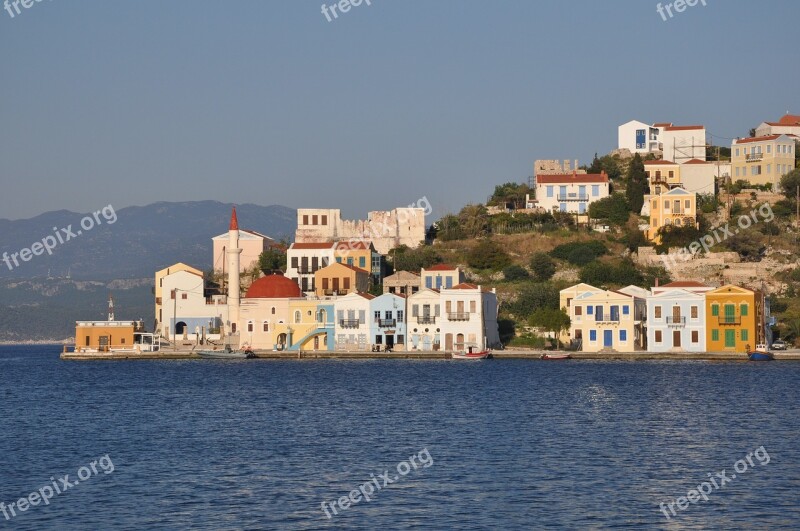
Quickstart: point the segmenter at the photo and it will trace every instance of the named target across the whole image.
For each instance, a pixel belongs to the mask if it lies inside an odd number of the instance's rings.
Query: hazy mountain
[[[13,221],[0,218],[0,260],[3,252],[16,253],[50,236],[50,242],[57,242],[50,256],[46,252],[23,263],[18,257],[19,265],[10,270],[5,262],[0,261],[0,279],[46,277],[49,271],[53,277],[64,277],[69,272],[72,279],[101,281],[115,279],[152,277],[155,271],[179,261],[184,262],[204,270],[211,268],[211,238],[226,231],[230,220],[231,205],[214,201],[195,202],[161,202],[141,207],[128,207],[99,214],[89,230],[83,230],[91,224],[87,221],[82,229],[81,222],[85,215],[64,210],[45,213],[30,219]],[[277,239],[285,236],[292,237],[296,226],[296,210],[276,205],[265,207],[251,204],[237,205],[240,227],[260,232]],[[73,235],[69,236],[66,229],[70,226]],[[61,236],[63,243],[58,242],[57,234]]]

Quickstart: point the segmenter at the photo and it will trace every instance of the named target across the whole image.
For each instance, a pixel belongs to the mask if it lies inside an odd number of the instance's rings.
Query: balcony
[[[396,325],[396,320],[394,319],[381,319],[378,321],[379,327],[386,328],[395,327]]]
[[[564,201],[564,202],[571,201],[588,201],[590,196],[585,194],[581,195],[574,193],[569,193],[565,195],[558,194],[557,198],[559,202]]]
[[[760,161],[764,158],[762,153],[751,153],[746,155],[745,156],[745,161],[748,162],[753,162]]]
[[[358,328],[359,326],[360,321],[357,319],[341,319],[340,322],[340,327],[345,328]]]
[[[718,323],[721,325],[741,325],[741,316],[718,316]]]
[[[619,316],[604,316],[600,315],[602,316],[595,316],[595,322],[600,323],[619,323],[620,321]]]
[[[312,274],[316,272],[319,268],[310,267],[306,266],[302,266],[297,268],[298,275],[299,274]]]
[[[678,316],[667,316],[666,321],[668,326],[681,327],[685,326],[686,321],[686,317]]]
[[[421,325],[427,324],[428,325],[434,325],[436,321],[436,317],[434,316],[421,316],[417,317],[417,323]]]
[[[350,290],[348,289],[323,289],[322,291],[325,297],[326,296],[333,296],[344,295],[348,294]]]
[[[448,321],[469,321],[470,317],[469,313],[458,312],[452,313],[454,312],[448,312]]]

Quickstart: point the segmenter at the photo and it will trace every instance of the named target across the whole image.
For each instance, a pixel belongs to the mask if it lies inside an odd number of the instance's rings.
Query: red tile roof
[[[273,274],[261,278],[255,281],[250,287],[246,293],[245,298],[249,299],[254,298],[266,298],[271,299],[300,297],[302,295],[298,284],[290,279],[282,275]]]
[[[694,158],[696,159],[692,159],[684,163],[685,164],[711,164],[711,162],[706,161],[698,159]]]
[[[696,287],[710,287],[700,282],[694,281],[674,281],[667,284],[660,286],[656,286],[663,288],[668,287],[673,288]]]
[[[478,287],[477,285],[469,283],[461,283],[457,285],[449,289],[477,289]]]
[[[666,160],[661,159],[663,160],[652,160],[644,161],[645,166],[646,165],[675,165],[678,164],[672,161]]]
[[[655,123],[654,122],[653,127],[663,128],[664,127],[668,127],[672,126],[672,123],[670,122],[663,122],[659,123]]]
[[[608,177],[606,173],[598,174],[578,174],[573,172],[571,175],[537,175],[535,178],[537,184],[579,183],[608,183]]]
[[[770,135],[758,137],[753,137],[737,139],[735,142],[737,144],[755,142],[774,140],[783,135],[775,134],[774,135]]]
[[[705,129],[704,128],[704,126],[700,125],[693,125],[689,126],[674,126],[666,127],[665,130],[668,131],[691,130]]]
[[[341,265],[350,269],[356,272],[364,273],[368,273],[366,270],[353,266],[352,265],[340,262],[334,262],[334,263],[330,265],[337,265],[335,264]]]
[[[448,264],[437,264],[435,265],[425,269],[427,271],[452,271],[456,270],[456,268]]]
[[[800,125],[800,115],[793,115],[787,114],[780,119],[778,123],[780,125]]]

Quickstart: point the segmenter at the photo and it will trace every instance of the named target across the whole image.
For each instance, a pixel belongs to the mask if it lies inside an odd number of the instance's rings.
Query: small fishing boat
[[[747,352],[748,358],[751,361],[771,361],[775,359],[773,354],[766,350],[753,350]]]
[[[466,350],[460,351],[456,351],[451,354],[452,359],[467,360],[479,360],[486,359],[492,357],[491,351],[488,349],[481,350],[476,346],[469,346]]]
[[[555,353],[551,354],[549,353],[545,353],[540,356],[540,359],[545,360],[564,360],[572,358],[571,354],[567,353]]]
[[[251,359],[256,357],[253,351],[249,348],[245,348],[238,350],[233,350],[227,345],[223,350],[200,350],[196,351],[198,355],[204,358],[221,359]]]

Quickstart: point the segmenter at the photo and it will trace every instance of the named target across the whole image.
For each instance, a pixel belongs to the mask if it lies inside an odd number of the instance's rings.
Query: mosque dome
[[[255,281],[248,289],[245,298],[249,299],[254,298],[265,298],[269,299],[302,297],[302,294],[297,283],[281,274],[272,274],[261,278]]]

